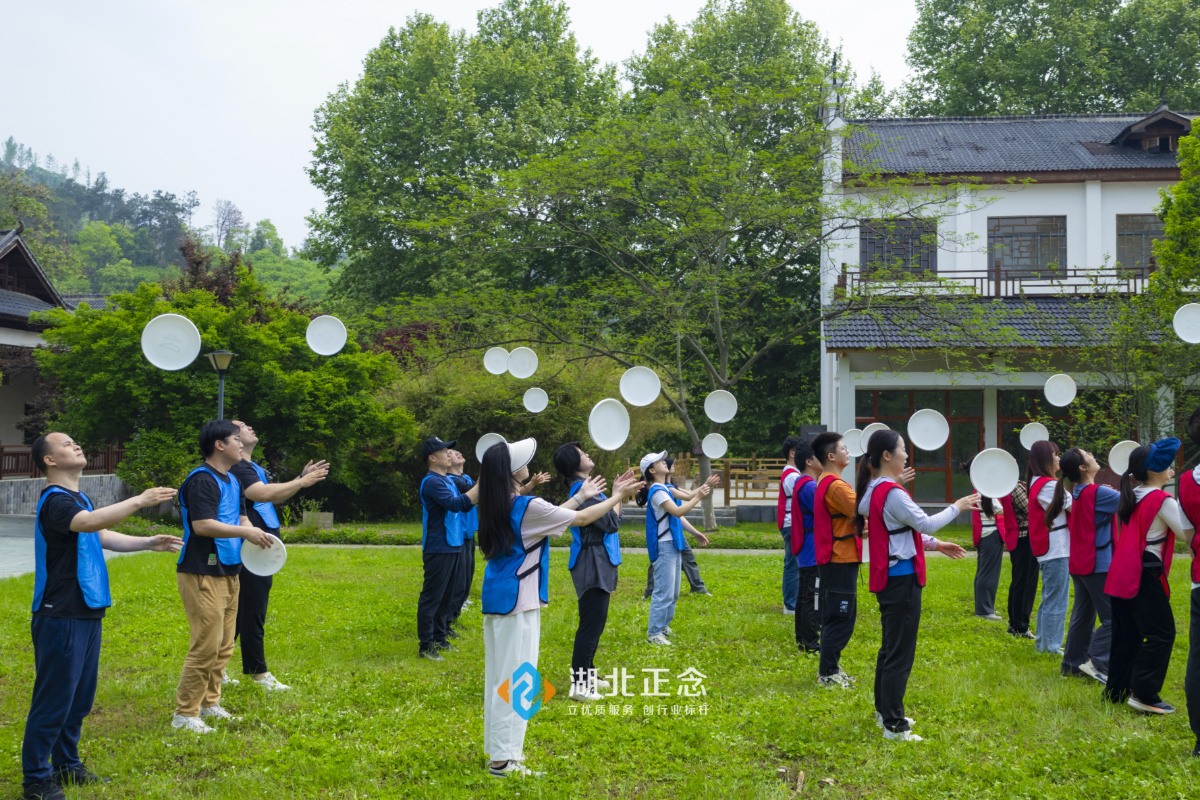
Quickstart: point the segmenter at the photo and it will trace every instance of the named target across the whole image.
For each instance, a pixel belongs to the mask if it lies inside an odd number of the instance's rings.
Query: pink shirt
[[[527,550],[537,545],[540,541],[549,537],[561,536],[574,521],[576,512],[556,506],[543,499],[534,497],[529,503],[522,521],[521,532],[522,545]],[[521,579],[516,603],[509,615],[543,607],[549,604],[540,601],[539,590],[539,578],[537,570],[533,570],[529,575]],[[540,548],[528,553],[519,571],[524,572],[534,567],[540,557]]]

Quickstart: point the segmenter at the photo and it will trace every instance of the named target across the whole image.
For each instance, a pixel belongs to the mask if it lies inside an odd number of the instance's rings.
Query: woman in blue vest
[[[681,587],[681,554],[686,546],[683,534],[682,518],[711,490],[708,484],[702,484],[685,503],[679,504],[665,483],[669,472],[665,452],[644,455],[639,465],[646,485],[637,496],[637,505],[646,507],[646,536],[649,559],[654,568],[654,590],[651,599],[647,637],[649,643],[657,645],[669,645],[670,628]]]
[[[494,777],[537,775],[524,766],[523,744],[528,720],[540,709],[543,698],[549,699],[553,691],[542,681],[537,666],[540,637],[540,610],[548,604],[549,536],[560,536],[568,526],[586,527],[608,513],[642,485],[634,480],[619,479],[613,488],[613,497],[582,510],[581,506],[604,490],[605,481],[597,476],[584,480],[573,496],[559,507],[537,497],[519,494],[521,482],[529,476],[528,466],[536,451],[536,440],[530,439],[494,445],[484,455],[478,490],[479,523],[478,542],[486,563],[481,592],[485,654],[484,749],[490,759],[489,774]]]
[[[579,701],[594,701],[602,698],[598,690],[611,688],[609,683],[597,676],[594,660],[595,653],[606,624],[611,593],[616,589],[619,566],[622,562],[618,531],[623,521],[622,508],[619,502],[614,508],[589,525],[571,527],[572,540],[568,565],[578,598],[579,624],[575,637],[573,650],[570,698]],[[554,465],[562,480],[566,496],[574,496],[589,477],[595,465],[589,455],[581,450],[580,442],[572,442],[559,447],[553,458]],[[581,509],[608,500],[601,493],[584,501]],[[623,478],[635,479],[631,469]]]

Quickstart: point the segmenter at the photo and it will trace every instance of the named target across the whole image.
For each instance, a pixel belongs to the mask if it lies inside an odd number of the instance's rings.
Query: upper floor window
[[[1164,224],[1156,214],[1127,214],[1116,216],[1117,246],[1116,261],[1123,267],[1144,269],[1154,267],[1153,242],[1164,237]]]
[[[1035,217],[988,217],[988,269],[1016,276],[1037,277],[1044,271],[1051,277],[1050,267],[1064,267],[1067,263],[1066,232],[1066,216],[1039,216]]]
[[[864,274],[881,270],[910,273],[918,275],[928,272],[937,273],[936,223],[919,219],[873,219],[860,222],[860,269]]]

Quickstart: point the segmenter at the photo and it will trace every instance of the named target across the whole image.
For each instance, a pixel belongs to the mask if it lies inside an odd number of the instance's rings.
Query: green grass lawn
[[[970,602],[974,561],[931,560],[918,655],[908,694],[908,710],[924,743],[885,743],[874,723],[870,689],[879,634],[877,606],[862,580],[858,628],[842,663],[860,682],[854,691],[819,689],[815,662],[795,653],[791,618],[780,614],[779,558],[697,554],[714,597],[681,597],[671,649],[653,649],[644,643],[647,605],[639,600],[646,557],[629,555],[597,659],[603,670],[622,666],[639,677],[630,686],[640,693],[642,668],[667,668],[673,677],[691,666],[706,676],[708,715],[643,716],[643,697],[627,698],[635,713],[613,717],[575,715],[565,697],[577,609],[563,551],[552,553],[551,606],[543,612],[540,669],[561,692],[530,723],[525,753],[530,767],[548,772],[545,778],[520,782],[489,779],[482,750],[483,647],[478,603],[465,615],[460,649],[440,665],[417,659],[415,604],[420,584],[420,552],[411,550],[293,548],[275,586],[268,631],[268,658],[274,672],[295,688],[286,694],[264,695],[246,681],[226,693],[224,705],[244,718],[202,738],[169,729],[175,686],[188,640],[169,555],[141,554],[110,561],[115,604],[106,621],[100,687],[94,712],[85,724],[82,752],[91,768],[114,779],[101,796],[110,798],[489,797],[790,798],[799,770],[807,776],[803,795],[826,798],[1197,797],[1200,767],[1192,758],[1182,688],[1187,646],[1187,561],[1175,570],[1173,602],[1180,631],[1164,695],[1181,713],[1153,720],[1102,703],[1098,685],[1058,676],[1059,661],[1005,635],[1003,624],[975,620]],[[0,581],[0,753],[0,797],[19,795],[19,750],[33,672],[28,626],[32,576]],[[667,704],[698,702],[672,696]]]

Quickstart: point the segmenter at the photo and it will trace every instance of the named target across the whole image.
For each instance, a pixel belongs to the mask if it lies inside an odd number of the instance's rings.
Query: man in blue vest
[[[183,541],[176,536],[133,537],[107,530],[138,510],[170,500],[177,493],[171,488],[153,488],[121,502],[97,509],[78,486],[88,458],[66,433],[51,432],[36,439],[31,448],[32,463],[46,475],[47,482],[35,511],[35,581],[31,624],[35,669],[33,693],[22,746],[23,796],[27,800],[65,800],[64,785],[91,785],[109,782],[86,769],[77,752],[83,720],[91,710],[96,690],[103,618],[111,602],[107,570],[102,550],[177,552]]]
[[[474,507],[478,494],[477,484],[462,494],[448,475],[454,462],[453,449],[455,441],[446,442],[431,436],[422,443],[420,453],[428,471],[420,483],[419,494],[423,512],[423,536],[422,540],[424,579],[417,610],[417,629],[419,641],[419,656],[435,661],[445,661],[439,651],[452,649],[449,642],[452,607],[463,548],[463,516]]]
[[[240,483],[230,472],[241,460],[240,428],[229,420],[213,420],[203,425],[198,442],[205,461],[189,473],[179,492],[184,533],[183,546],[177,566],[177,583],[190,628],[190,646],[180,675],[172,727],[196,733],[208,733],[213,730],[204,719],[232,720],[232,715],[220,706],[222,677],[234,647],[241,566],[241,545],[243,540],[268,549],[277,539],[250,524]]]
[[[274,504],[286,502],[300,490],[314,485],[328,477],[329,467],[326,461],[308,462],[296,479],[283,483],[271,483],[264,469],[252,461],[252,455],[259,440],[253,428],[243,421],[235,420],[243,448],[241,459],[231,470],[241,486],[247,500],[247,515],[253,526],[278,537],[280,525]],[[243,674],[249,675],[258,686],[270,691],[282,691],[290,688],[275,678],[267,668],[264,646],[265,626],[269,596],[273,583],[273,576],[260,576],[247,569],[239,575],[239,596],[235,635],[241,642]]]

